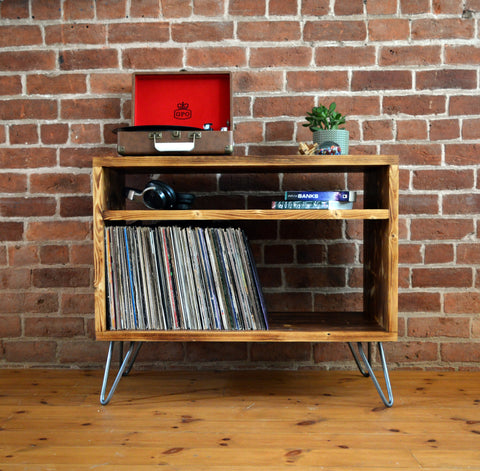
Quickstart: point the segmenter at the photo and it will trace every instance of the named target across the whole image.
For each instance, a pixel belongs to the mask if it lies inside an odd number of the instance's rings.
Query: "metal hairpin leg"
[[[109,392],[107,397],[105,398],[106,391],[109,374],[115,341],[110,342],[106,363],[100,398],[100,403],[104,405],[108,404],[112,397],[122,376],[127,376],[130,372],[132,368],[141,347],[142,343],[131,342],[128,351],[123,359],[123,342],[120,342],[119,355],[119,364],[120,366],[118,372]]]
[[[370,376],[379,395],[386,407],[392,407],[393,403],[393,395],[384,352],[382,342],[378,342],[378,346],[386,388],[387,390],[388,400],[386,397],[373,371],[371,364],[371,343],[368,343],[368,359],[365,353],[361,342],[357,342],[357,347],[362,361],[366,368],[366,370],[364,370],[357,354],[354,349],[353,344],[349,342],[348,344],[358,368],[362,375],[366,377]]]

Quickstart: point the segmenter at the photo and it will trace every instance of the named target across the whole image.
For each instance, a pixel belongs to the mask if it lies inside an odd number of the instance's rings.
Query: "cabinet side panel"
[[[94,257],[94,265],[95,313],[95,332],[103,332],[107,330],[106,319],[105,277],[104,229],[103,212],[106,208],[106,194],[105,173],[103,167],[93,167],[93,235]]]
[[[366,313],[377,321],[388,332],[397,332],[398,288],[398,166],[386,166],[365,172],[365,207],[378,209],[383,208],[389,210],[389,220],[364,221],[364,308]]]

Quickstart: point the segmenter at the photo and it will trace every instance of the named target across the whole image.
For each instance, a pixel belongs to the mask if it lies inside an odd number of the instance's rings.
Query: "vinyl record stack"
[[[105,240],[109,330],[267,330],[268,326],[263,296],[255,264],[246,235],[240,228],[200,228],[125,226],[107,226],[105,230]]]

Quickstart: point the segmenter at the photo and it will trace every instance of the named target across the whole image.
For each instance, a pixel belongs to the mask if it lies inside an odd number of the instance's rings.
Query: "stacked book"
[[[106,272],[107,280],[107,311],[110,330],[169,330],[180,329],[203,330],[264,330],[268,328],[263,297],[254,260],[245,233],[239,229],[160,227],[124,226],[110,226],[105,229]]]
[[[272,201],[272,209],[322,209],[326,210],[339,209],[352,209],[353,203],[356,199],[356,191],[351,191],[344,190],[340,191],[286,191],[285,196],[283,201]]]

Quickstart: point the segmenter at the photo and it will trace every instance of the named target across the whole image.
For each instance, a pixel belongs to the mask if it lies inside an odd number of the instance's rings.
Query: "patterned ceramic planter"
[[[320,130],[313,132],[313,142],[318,144],[319,148],[329,147],[333,146],[340,146],[342,155],[348,154],[349,150],[349,131],[342,129],[337,129],[333,130]]]

